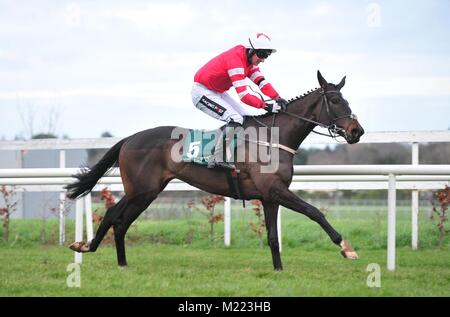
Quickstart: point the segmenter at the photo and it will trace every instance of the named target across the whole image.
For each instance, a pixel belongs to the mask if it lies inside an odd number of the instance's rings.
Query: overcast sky
[[[72,138],[97,137],[106,130],[118,137],[124,137],[141,130],[161,125],[175,125],[194,128],[215,128],[222,124],[195,109],[189,97],[194,73],[208,60],[221,52],[245,41],[251,32],[263,32],[270,35],[278,50],[259,68],[284,98],[289,99],[317,87],[316,70],[320,69],[327,81],[338,83],[345,74],[348,82],[342,92],[366,131],[447,130],[450,125],[450,1],[262,1],[105,1],[76,1],[48,0],[32,1],[0,0],[0,138],[11,139],[17,136],[29,137],[29,133],[48,132],[51,127],[58,136],[66,135]]]

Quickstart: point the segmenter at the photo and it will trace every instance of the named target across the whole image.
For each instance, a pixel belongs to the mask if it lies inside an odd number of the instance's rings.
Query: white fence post
[[[64,192],[60,192],[59,197],[59,202],[60,200],[59,207],[59,243],[62,247],[65,241],[65,217],[64,212],[66,193]],[[65,168],[66,164],[66,154],[65,150],[60,150],[59,153],[59,164],[60,168]]]
[[[230,246],[231,238],[231,198],[227,197],[225,197],[224,204],[224,242],[225,246]]]
[[[418,248],[418,226],[419,204],[419,194],[418,190],[414,190],[413,189],[411,198],[412,202],[412,234],[411,241],[412,249],[415,250]],[[419,163],[419,143],[415,142],[413,143],[412,144],[412,165],[418,165]]]
[[[90,193],[84,197],[84,208],[86,219],[87,242],[90,242],[93,238],[93,229],[92,212],[92,208],[91,195]]]
[[[278,234],[279,250],[280,254],[282,251],[282,236],[281,219],[281,211],[282,209],[280,205],[278,209],[277,220],[277,230]]]
[[[84,203],[83,198],[80,198],[76,200],[76,209],[75,230],[75,240],[76,242],[83,241],[83,221]],[[75,263],[77,263],[81,264],[82,262],[82,253],[74,252],[75,254]]]
[[[396,182],[394,174],[390,173],[389,176],[388,199],[388,214],[387,235],[388,233],[387,242],[387,269],[390,271],[395,271],[396,243],[396,186],[395,182]]]

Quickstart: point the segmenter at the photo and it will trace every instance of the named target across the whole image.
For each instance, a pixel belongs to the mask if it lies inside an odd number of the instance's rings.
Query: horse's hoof
[[[80,242],[75,242],[70,245],[69,246],[70,249],[76,252],[83,253],[89,252],[90,251],[89,246],[88,244],[82,241]]]
[[[343,240],[340,245],[341,245],[341,255],[345,258],[353,260],[355,260],[359,258],[357,254],[348,241],[344,240]]]

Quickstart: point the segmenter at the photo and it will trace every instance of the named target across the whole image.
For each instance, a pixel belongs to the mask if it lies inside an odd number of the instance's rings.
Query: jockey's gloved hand
[[[288,102],[283,98],[280,97],[276,99],[276,101],[281,107],[282,111],[285,111],[287,107]]]
[[[264,109],[269,113],[277,113],[281,110],[281,106],[275,101],[270,101],[265,103],[266,107]]]

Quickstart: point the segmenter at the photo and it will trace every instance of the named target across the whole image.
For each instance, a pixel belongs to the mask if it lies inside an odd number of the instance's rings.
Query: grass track
[[[73,254],[66,248],[54,246],[48,247],[32,247],[24,249],[2,249],[2,269],[0,273],[0,296],[225,296],[450,296],[450,253],[442,250],[426,250],[412,251],[407,248],[399,249],[398,266],[396,272],[387,272],[385,262],[386,254],[384,250],[360,250],[360,260],[354,261],[344,260],[336,251],[322,250],[312,251],[299,248],[286,248],[283,253],[285,270],[281,273],[272,272],[270,249],[224,248],[199,249],[188,246],[164,245],[136,245],[128,248],[129,268],[123,269],[116,267],[115,249],[110,246],[99,249],[96,254],[85,254],[81,272],[81,288],[68,288],[65,283],[70,272],[66,272],[67,265],[73,260]],[[367,288],[366,281],[369,273],[365,271],[369,263],[379,263],[381,268],[381,288]]]
[[[232,228],[232,247],[225,248],[220,237],[223,233],[223,223],[218,223],[216,230],[217,239],[211,246],[208,236],[208,224],[203,216],[195,216],[184,219],[155,221],[144,220],[131,227],[127,236],[127,255],[130,266],[124,270],[117,267],[115,248],[104,242],[95,254],[85,254],[81,271],[81,288],[68,288],[65,282],[69,274],[65,269],[73,260],[73,253],[66,247],[57,246],[58,223],[53,220],[46,222],[46,238],[42,240],[42,222],[34,220],[11,220],[11,238],[9,242],[0,241],[0,296],[239,296],[450,296],[450,237],[446,237],[443,249],[437,249],[437,230],[423,212],[420,221],[420,250],[412,251],[410,247],[411,228],[409,209],[399,209],[397,220],[397,268],[395,272],[386,271],[386,211],[346,211],[342,208],[339,217],[331,213],[326,216],[330,221],[356,248],[360,257],[358,261],[345,260],[320,227],[305,217],[291,212],[283,212],[283,254],[284,273],[277,273],[272,270],[270,250],[266,244],[263,249],[258,248],[258,240],[248,227],[248,220],[254,220],[251,211],[240,217],[233,217]],[[378,263],[381,268],[381,288],[367,288],[366,281],[369,274],[366,270],[368,263]],[[74,221],[67,221],[67,243],[72,242]]]

